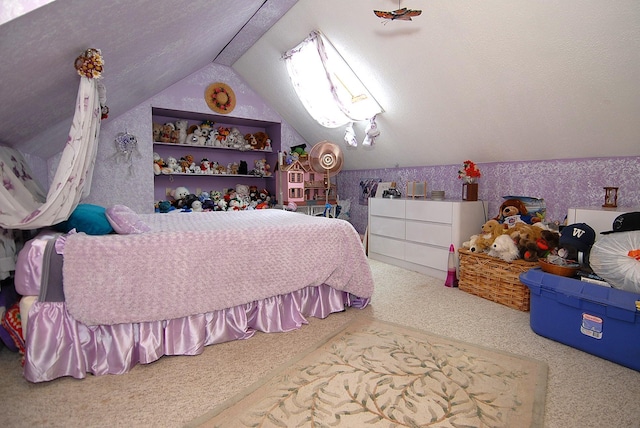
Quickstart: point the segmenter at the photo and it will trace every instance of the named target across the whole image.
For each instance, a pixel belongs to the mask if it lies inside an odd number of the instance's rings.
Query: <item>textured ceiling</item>
[[[78,78],[73,67],[74,59],[89,46],[101,49],[105,60],[104,82],[107,89],[107,103],[110,109],[110,117],[118,116],[215,60],[229,66],[293,5],[296,0],[134,0],[105,1],[99,0],[57,0],[0,25],[0,98],[0,144],[13,146],[46,159],[62,150],[67,137],[78,87]]]
[[[479,162],[640,155],[640,3],[636,0],[564,0],[560,2],[536,2],[529,0],[401,0],[401,6],[422,9],[422,14],[410,22],[383,22],[373,14],[372,9],[394,10],[399,0],[56,0],[0,26],[0,142],[46,159],[62,150],[67,137],[78,85],[72,61],[89,46],[102,49],[105,60],[105,82],[111,119],[122,114],[213,61],[231,67],[310,144],[327,139],[342,143],[342,129],[325,129],[314,123],[295,97],[280,56],[314,30],[323,30],[386,111],[377,119],[382,133],[372,148],[345,149],[345,169],[446,164],[457,164],[467,158]],[[364,124],[355,124],[358,139],[362,140]]]
[[[483,162],[639,155],[640,149],[640,0],[563,0],[558,2],[522,0],[401,0],[401,6],[423,10],[422,14],[410,22],[393,21],[385,24],[373,14],[372,9],[391,10],[398,6],[398,0],[301,0],[234,64],[233,68],[310,143],[328,139],[342,143],[343,129],[332,130],[316,126],[295,98],[280,55],[297,44],[313,30],[320,29],[347,60],[385,110],[378,121],[381,134],[373,148],[345,149],[345,169],[356,169],[459,164],[466,159]],[[364,125],[356,124],[356,133],[361,142]]]

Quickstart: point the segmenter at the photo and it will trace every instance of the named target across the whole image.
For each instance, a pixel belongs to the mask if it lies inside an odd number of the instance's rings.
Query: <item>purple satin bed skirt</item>
[[[146,364],[157,360],[164,355],[196,355],[202,353],[205,346],[239,339],[251,338],[256,330],[269,333],[291,331],[308,323],[305,317],[326,318],[330,313],[342,311],[348,306],[364,308],[370,299],[360,299],[346,292],[336,290],[324,284],[316,287],[308,287],[295,292],[215,312],[162,321],[127,324],[87,326],[73,319],[67,311],[64,302],[35,302],[30,310],[27,326],[24,377],[30,382],[42,382],[65,376],[70,376],[81,379],[88,373],[98,375],[126,373],[139,363]]]

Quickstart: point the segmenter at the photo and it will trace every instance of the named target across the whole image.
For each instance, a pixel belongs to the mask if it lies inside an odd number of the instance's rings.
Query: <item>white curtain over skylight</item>
[[[300,44],[283,55],[289,75],[295,90],[302,103],[312,117],[324,127],[335,128],[346,125],[345,141],[351,145],[357,145],[353,132],[352,123],[358,121],[369,121],[367,128],[367,134],[363,144],[370,145],[379,132],[375,123],[376,114],[382,113],[382,109],[330,42],[318,31],[314,31]]]

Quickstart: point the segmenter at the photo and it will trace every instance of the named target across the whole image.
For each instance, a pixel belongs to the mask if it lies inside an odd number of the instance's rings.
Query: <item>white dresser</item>
[[[614,208],[594,207],[587,207],[583,208],[568,208],[567,225],[578,223],[585,223],[595,230],[596,234],[596,241],[599,237],[601,232],[612,230],[613,221],[621,214],[628,212],[640,211],[640,207],[618,207]]]
[[[449,248],[452,243],[456,252],[455,259],[457,265],[458,259],[457,251],[463,242],[469,240],[471,235],[479,233],[481,227],[487,218],[487,207],[485,201],[465,201],[369,198],[369,221],[368,254],[370,258],[443,279],[447,276]]]

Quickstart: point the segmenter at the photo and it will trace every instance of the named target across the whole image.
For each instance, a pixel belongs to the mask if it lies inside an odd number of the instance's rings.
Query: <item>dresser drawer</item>
[[[433,201],[411,200],[406,200],[406,217],[407,219],[450,224],[452,223],[452,203],[445,201]]]
[[[370,230],[372,235],[378,235],[401,239],[405,239],[405,223],[403,219],[373,216],[372,216],[370,218]]]
[[[403,241],[375,235],[369,236],[368,249],[369,253],[375,253],[395,258],[403,261],[405,254],[405,242]]]
[[[446,272],[448,267],[448,258],[449,254],[448,247],[446,250],[441,248],[434,247],[407,242],[405,246],[405,260],[420,265],[425,266]]]
[[[375,198],[369,198],[369,211],[371,216],[382,216],[405,219],[405,200],[397,199]]]
[[[405,224],[406,226],[406,240],[409,241],[428,244],[436,246],[445,247],[447,250],[452,242],[452,228],[450,224],[434,223],[427,223],[410,220],[407,220]]]

